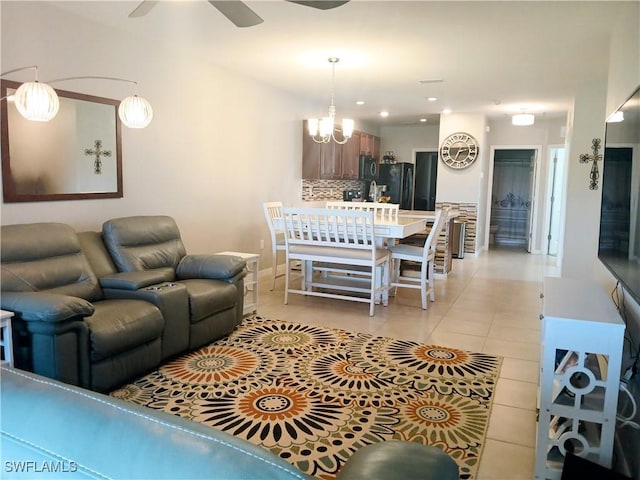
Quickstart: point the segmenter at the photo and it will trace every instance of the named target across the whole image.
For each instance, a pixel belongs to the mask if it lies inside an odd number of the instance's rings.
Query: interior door
[[[415,210],[425,210],[434,211],[436,203],[437,172],[438,162],[438,152],[416,152],[415,184],[414,207]]]

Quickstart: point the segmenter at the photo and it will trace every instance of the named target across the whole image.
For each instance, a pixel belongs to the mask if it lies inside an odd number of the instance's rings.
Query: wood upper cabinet
[[[353,135],[346,144],[342,145],[342,179],[358,180],[359,167],[360,139],[361,133],[354,131]]]
[[[361,132],[360,143],[360,154],[365,155],[373,155],[374,145],[374,136],[364,132]]]
[[[359,157],[362,152],[362,137],[366,136],[370,150],[368,154],[375,157],[376,143],[379,156],[379,138],[356,130],[347,143],[341,145],[332,141],[326,144],[315,143],[308,133],[307,122],[303,121],[303,138],[302,179],[332,179],[337,180],[341,179],[358,180],[359,166]]]

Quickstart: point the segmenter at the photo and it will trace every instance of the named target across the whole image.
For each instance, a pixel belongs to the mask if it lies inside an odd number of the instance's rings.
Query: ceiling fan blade
[[[150,12],[153,7],[158,3],[158,0],[144,0],[139,3],[137,7],[127,16],[130,18],[141,17],[145,15]]]
[[[217,9],[234,24],[238,27],[249,27],[257,25],[263,22],[263,19],[241,1],[221,1],[209,0],[209,3]]]
[[[349,2],[349,0],[294,0],[286,0],[292,3],[315,8],[323,10],[327,10],[339,7]]]

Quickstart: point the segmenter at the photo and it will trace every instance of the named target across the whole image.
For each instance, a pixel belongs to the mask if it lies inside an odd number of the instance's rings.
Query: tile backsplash
[[[363,189],[363,182],[355,180],[316,180],[302,179],[302,201],[309,201],[343,200],[343,190],[358,189]]]

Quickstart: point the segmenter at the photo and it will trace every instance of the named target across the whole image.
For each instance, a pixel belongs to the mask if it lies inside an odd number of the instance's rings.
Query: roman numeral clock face
[[[464,132],[458,132],[450,135],[444,140],[440,148],[440,155],[443,162],[452,169],[463,169],[468,167],[476,160],[478,153],[478,144],[474,137]]]

